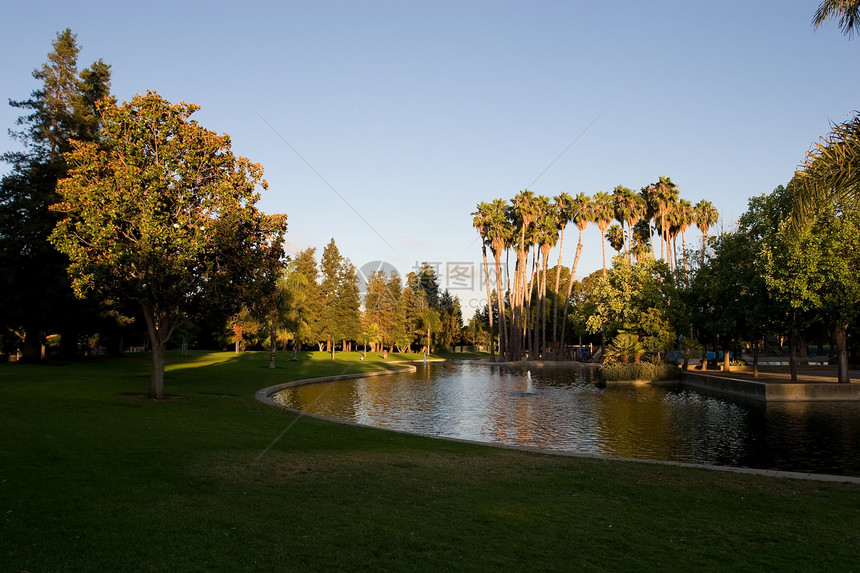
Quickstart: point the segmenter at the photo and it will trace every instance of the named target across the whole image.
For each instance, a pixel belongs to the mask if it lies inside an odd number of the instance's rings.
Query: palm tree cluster
[[[643,187],[638,193],[619,184],[611,193],[599,191],[592,196],[580,193],[573,197],[563,192],[551,199],[524,189],[508,202],[502,199],[479,203],[473,215],[473,225],[481,237],[486,291],[491,307],[488,313],[491,332],[498,332],[499,360],[519,360],[528,356],[561,356],[573,284],[582,251],[582,234],[592,222],[596,225],[605,241],[601,241],[604,275],[606,271],[606,243],[630,260],[656,255],[656,240],[660,240],[660,256],[675,270],[678,266],[677,236],[681,235],[681,257],[686,272],[688,261],[685,233],[694,224],[702,232],[703,252],[709,229],[717,222],[718,212],[708,200],[702,200],[694,206],[687,200],[679,198],[679,188],[669,177],[660,177],[657,182]],[[576,249],[566,286],[562,288],[564,234],[568,224],[574,224],[578,232]],[[495,293],[491,290],[488,247],[495,262]],[[515,259],[512,277],[509,270],[503,273],[502,257],[508,262],[512,254]],[[557,245],[558,257],[555,269],[549,269],[549,256]],[[551,273],[554,277],[552,289],[546,282]]]

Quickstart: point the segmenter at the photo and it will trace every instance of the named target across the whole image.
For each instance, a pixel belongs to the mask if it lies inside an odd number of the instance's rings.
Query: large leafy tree
[[[71,140],[98,142],[100,121],[96,103],[110,95],[110,67],[101,60],[79,73],[77,63],[80,49],[75,34],[67,29],[57,34],[46,62],[32,73],[40,85],[27,100],[9,102],[26,113],[17,120],[22,129],[12,135],[24,145],[22,150],[4,154],[2,159],[13,167],[0,183],[0,266],[3,270],[0,280],[0,327],[14,330],[24,337],[24,355],[26,359],[37,359],[45,334],[62,332],[62,349],[69,354],[75,352],[76,334],[85,318],[94,320],[94,308],[90,305],[76,302],[65,273],[67,259],[50,245],[48,238],[59,216],[50,211],[50,205],[57,201],[56,182],[67,174],[67,165],[63,154],[71,150]]]
[[[152,367],[148,394],[154,398],[163,398],[165,346],[174,330],[188,317],[207,308],[236,309],[248,285],[263,282],[256,279],[275,274],[282,264],[286,215],[264,215],[255,205],[259,199],[258,186],[266,187],[262,167],[232,153],[229,136],[207,130],[189,118],[199,107],[183,103],[174,105],[150,91],[120,105],[103,104],[100,108],[103,117],[102,144],[75,142],[67,158],[71,168],[68,176],[57,187],[62,200],[53,209],[66,215],[52,232],[51,242],[71,259],[68,269],[76,293],[82,297],[94,291],[115,299],[137,301],[144,316],[152,349]]]
[[[666,262],[652,257],[645,257],[633,265],[621,256],[615,258],[613,266],[606,275],[602,275],[590,296],[594,305],[591,314],[586,320],[588,332],[600,333],[604,336],[604,340],[615,336],[620,331],[630,332],[642,337],[650,336],[656,340],[663,340],[668,337],[674,338],[675,331],[669,321],[673,314],[671,306],[676,295],[673,277]],[[661,324],[660,333],[655,333],[655,324]],[[662,333],[665,329],[669,334]]]

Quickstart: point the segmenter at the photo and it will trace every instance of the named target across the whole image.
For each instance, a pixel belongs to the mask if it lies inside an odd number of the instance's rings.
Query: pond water
[[[300,386],[280,392],[275,399],[287,407],[344,421],[428,435],[610,456],[839,475],[860,476],[860,402],[804,402],[763,404],[722,399],[679,388],[649,385],[597,387],[591,369],[527,368],[457,362],[419,365],[417,372]]]

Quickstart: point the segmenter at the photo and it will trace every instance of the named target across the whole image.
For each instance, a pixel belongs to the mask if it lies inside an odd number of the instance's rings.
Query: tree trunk
[[[560,229],[559,252],[558,262],[556,267],[556,271],[553,302],[553,310],[552,314],[553,318],[552,333],[552,340],[551,344],[554,350],[558,353],[558,349],[557,340],[558,336],[557,332],[558,312],[558,294],[560,282],[562,263],[562,257],[565,225]]]
[[[502,283],[501,264],[501,251],[497,255],[494,250],[494,256],[496,272],[496,287],[497,301],[499,309],[499,320],[498,324],[499,338],[499,361],[504,362],[510,351],[510,341],[505,312],[506,308],[505,306],[504,291]]]
[[[276,357],[276,331],[273,325],[270,331],[270,339],[271,343],[270,352],[270,357],[269,364],[268,368],[272,369],[276,369],[275,355]]]
[[[848,368],[847,330],[848,324],[841,323],[836,325],[834,336],[836,344],[836,353],[838,372],[837,383],[850,383]]]
[[[491,340],[493,335],[493,326],[494,322],[493,317],[493,309],[489,276],[488,258],[486,252],[486,244],[482,244],[482,253],[485,277],[485,283],[487,295],[488,313],[489,325]],[[491,361],[495,361],[495,344],[490,344]],[[500,351],[501,353],[501,329],[499,329]]]
[[[758,366],[759,358],[759,353],[760,345],[758,340],[754,343],[753,352],[753,378],[759,378],[759,364]]]
[[[582,250],[582,229],[580,229],[575,255],[574,262],[571,268],[571,273],[566,294],[562,320],[562,327],[559,338],[559,348],[563,350],[565,342],[567,320],[568,316],[569,303],[574,281],[574,277]]]
[[[790,377],[791,381],[798,381],[797,366],[797,336],[795,332],[792,332],[789,339],[789,343],[790,347],[789,352],[789,361]]]
[[[152,364],[148,394],[150,398],[160,400],[164,398],[164,377],[165,357],[166,347],[165,343],[152,341]]]
[[[731,367],[730,360],[731,362],[730,352],[730,348],[726,347],[724,350],[723,365],[723,372],[731,372]]]
[[[34,329],[27,328],[25,332],[24,339],[22,346],[22,353],[21,362],[39,362],[42,357],[41,343],[40,338]]]
[[[166,344],[178,322],[171,325],[169,320],[166,316],[158,315],[151,304],[142,303],[142,307],[152,352],[152,364],[150,376],[149,393],[150,398],[159,400],[164,398],[164,375]]]

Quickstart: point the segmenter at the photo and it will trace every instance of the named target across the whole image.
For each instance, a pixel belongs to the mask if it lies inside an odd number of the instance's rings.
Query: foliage
[[[658,363],[647,362],[629,363],[617,363],[602,364],[598,368],[598,375],[605,381],[648,381],[671,380],[680,377],[680,369],[675,365],[662,362]]]
[[[605,355],[609,361],[617,361],[625,364],[631,361],[635,363],[639,363],[641,355],[645,353],[645,348],[639,341],[638,336],[629,332],[620,331],[613,339],[606,349]]]
[[[669,310],[675,294],[674,281],[666,263],[647,256],[635,263],[630,263],[625,257],[616,257],[613,266],[605,276],[599,279],[591,295],[594,306],[593,312],[586,322],[588,332],[601,333],[606,337],[610,337],[623,330],[628,331],[638,336],[650,336],[656,345],[666,335],[664,331],[674,333],[667,321],[669,316]],[[659,329],[655,331],[650,323],[659,320]]]
[[[46,62],[32,73],[39,86],[26,101],[10,101],[11,106],[24,110],[26,114],[17,120],[23,131],[10,133],[25,147],[23,151],[3,153],[2,159],[13,167],[0,181],[0,285],[0,332],[7,330],[17,333],[13,340],[20,338],[26,359],[39,360],[39,347],[49,333],[61,332],[62,353],[68,358],[77,354],[76,342],[83,330],[91,333],[103,324],[95,304],[76,300],[65,272],[67,259],[50,245],[48,238],[59,216],[48,208],[59,199],[55,191],[57,181],[66,175],[67,166],[62,153],[71,150],[71,140],[98,142],[100,121],[95,103],[108,96],[110,89],[110,67],[100,60],[79,72],[76,64],[80,50],[75,34],[68,29],[57,34]]]
[[[67,217],[59,221],[49,240],[70,259],[68,271],[77,295],[83,297],[92,292],[141,304],[153,350],[153,365],[150,390],[153,396],[163,396],[163,350],[172,333],[186,318],[211,306],[227,310],[239,307],[249,286],[266,283],[265,277],[279,273],[286,220],[284,215],[267,216],[256,208],[258,184],[265,188],[261,167],[231,153],[229,137],[209,131],[188,119],[199,107],[183,103],[174,106],[151,91],[119,106],[101,104],[103,144],[75,142],[67,158],[71,167],[68,178],[59,182],[58,191],[63,200],[52,208]]]
[[[838,19],[838,24],[841,31],[850,38],[860,27],[860,1],[856,0],[823,0],[816,11],[813,17],[813,24],[816,29],[825,22],[832,19]]]

